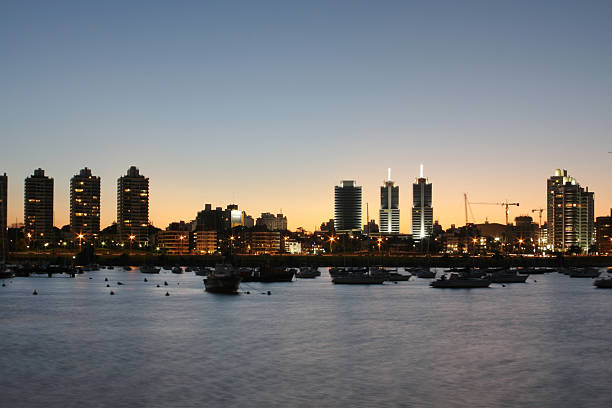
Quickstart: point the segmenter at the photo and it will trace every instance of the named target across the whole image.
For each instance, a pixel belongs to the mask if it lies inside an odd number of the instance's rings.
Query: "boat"
[[[491,281],[487,279],[479,278],[475,278],[464,275],[457,273],[451,273],[448,279],[445,274],[440,278],[430,283],[430,286],[434,288],[486,288],[490,286]]]
[[[587,267],[585,268],[570,268],[568,271],[568,275],[573,278],[595,278],[599,277],[601,273],[597,268]]]
[[[237,293],[241,279],[241,277],[237,269],[231,265],[223,264],[218,264],[210,274],[204,279],[205,289],[206,291],[216,293],[225,293],[230,294]]]
[[[265,283],[278,282],[291,282],[295,274],[295,269],[291,268],[287,269],[282,267],[278,267],[264,266],[264,267],[252,269],[241,269],[240,272],[243,282],[261,282]]]
[[[387,281],[395,282],[402,281],[408,281],[411,277],[411,275],[404,275],[397,272],[390,272],[387,278]]]
[[[106,269],[110,270],[114,270],[114,266],[110,265],[106,267],[108,268]]]
[[[416,271],[416,275],[418,278],[427,279],[432,279],[436,277],[436,272],[432,271],[431,271],[429,267],[423,267],[425,268],[421,268]]]
[[[213,270],[212,268],[206,267],[200,267],[198,268],[194,268],[194,271],[195,275],[200,276],[208,276]]]
[[[320,275],[320,273],[317,268],[311,267],[300,267],[298,272],[295,274],[296,278],[305,279],[313,279]]]
[[[529,275],[523,274],[519,274],[517,270],[512,270],[506,269],[504,270],[496,271],[488,274],[491,283],[500,283],[498,284],[507,283],[525,283]]]
[[[185,268],[185,272],[193,272],[194,269],[192,267],[188,266]]]
[[[14,277],[14,274],[12,269],[10,268],[8,268],[4,265],[0,265],[0,279],[8,279]]]
[[[335,284],[383,284],[387,277],[378,275],[373,275],[368,272],[351,272],[345,275],[334,276],[331,281]]]
[[[129,266],[123,266],[123,269],[126,271],[130,271],[133,269]]]
[[[181,274],[183,273],[183,269],[180,267],[176,266],[172,268],[171,272],[174,274]]]
[[[139,268],[141,273],[150,274],[158,274],[160,273],[160,269],[150,265],[144,265]]]
[[[604,279],[599,279],[594,282],[594,286],[598,288],[612,288],[612,278],[602,278]]]

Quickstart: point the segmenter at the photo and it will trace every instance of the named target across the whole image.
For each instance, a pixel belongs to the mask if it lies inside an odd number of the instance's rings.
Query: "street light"
[[[129,236],[130,242],[130,253],[132,252],[132,248],[133,242],[135,238],[135,235],[131,235]]]
[[[329,240],[330,242],[330,254],[334,253],[333,252],[333,242],[334,242],[336,238],[332,236],[331,236]]]
[[[82,246],[82,240],[84,236],[82,233],[80,234],[78,234],[77,237],[79,240],[79,248],[83,247]]]

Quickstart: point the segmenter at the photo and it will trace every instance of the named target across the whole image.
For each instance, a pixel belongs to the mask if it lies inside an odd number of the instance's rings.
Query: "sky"
[[[465,224],[463,193],[473,202],[519,201],[520,207],[511,208],[511,217],[524,214],[546,206],[546,179],[562,167],[595,194],[596,216],[609,214],[612,203],[612,62],[612,2],[608,1],[246,1],[4,1],[0,13],[0,169],[9,175],[9,223],[23,220],[23,180],[40,166],[55,179],[55,225],[69,223],[69,178],[86,165],[102,178],[101,224],[105,226],[116,220],[116,180],[133,164],[150,180],[150,220],[163,229],[172,221],[193,219],[206,202],[220,207],[235,202],[250,215],[283,210],[291,229],[301,226],[310,231],[333,216],[333,187],[343,179],[355,179],[363,188],[363,222],[367,201],[371,218],[378,220],[380,189],[390,166],[393,180],[400,186],[401,232],[410,233],[411,190],[421,162],[433,187],[434,217],[445,227]],[[474,221],[504,222],[503,207],[474,205]]]

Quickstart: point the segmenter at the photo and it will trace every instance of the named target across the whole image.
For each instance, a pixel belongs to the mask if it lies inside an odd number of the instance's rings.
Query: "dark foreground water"
[[[242,285],[251,295],[226,296],[204,293],[201,278],[190,273],[175,276],[165,271],[144,283],[141,272],[108,271],[90,272],[74,279],[37,277],[12,279],[0,288],[0,407],[447,407],[612,407],[612,290],[594,289],[591,279],[573,279],[556,273],[531,277],[526,284],[494,285],[489,289],[449,290],[428,288],[426,279],[379,286],[333,286],[325,269],[321,278],[290,283]],[[270,289],[271,296],[260,294]]]

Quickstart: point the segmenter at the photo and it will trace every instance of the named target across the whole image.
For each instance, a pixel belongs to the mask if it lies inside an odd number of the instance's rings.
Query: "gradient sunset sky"
[[[9,175],[9,223],[23,220],[23,180],[40,166],[55,179],[55,225],[69,223],[69,178],[86,165],[102,178],[102,226],[116,220],[116,180],[133,164],[151,180],[150,221],[164,229],[170,221],[191,220],[206,202],[220,207],[233,202],[255,217],[265,211],[286,213],[291,230],[301,225],[309,231],[333,216],[333,187],[343,179],[355,179],[364,189],[363,220],[365,224],[365,203],[369,201],[370,217],[378,221],[379,191],[389,168],[400,189],[401,231],[410,232],[411,186],[423,162],[434,191],[434,217],[445,226],[464,223],[463,192],[473,201],[519,201],[521,206],[510,211],[512,217],[546,206],[546,179],[558,168],[567,168],[570,174],[595,193],[596,216],[608,214],[612,205],[612,98],[612,1],[554,1],[49,1],[3,1],[0,11],[0,171]],[[476,221],[504,221],[502,207],[473,206]]]

